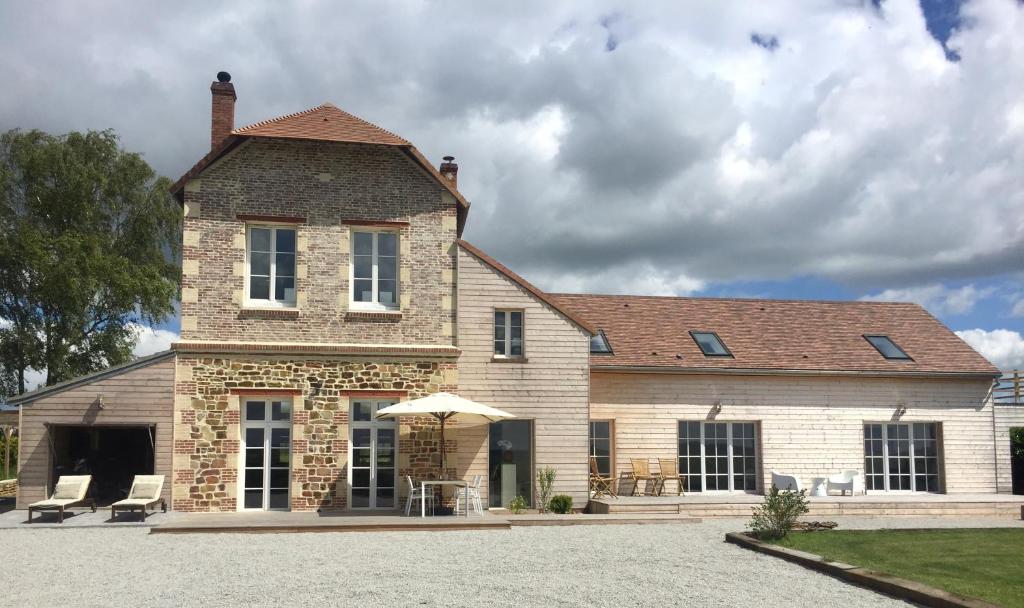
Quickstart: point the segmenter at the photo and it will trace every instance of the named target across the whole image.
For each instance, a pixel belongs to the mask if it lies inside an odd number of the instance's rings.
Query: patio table
[[[443,496],[443,486],[453,486],[457,488],[463,488],[464,494],[464,503],[466,506],[466,516],[468,519],[469,511],[469,507],[468,482],[464,480],[423,480],[421,483],[421,517],[426,517],[425,504],[425,499],[426,495],[425,490],[428,485],[433,486],[441,486]]]

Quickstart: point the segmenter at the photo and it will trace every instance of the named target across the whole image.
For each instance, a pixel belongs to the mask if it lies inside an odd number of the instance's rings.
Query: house
[[[446,432],[448,474],[464,478],[481,474],[486,504],[503,507],[517,494],[531,501],[536,468],[550,465],[557,470],[556,492],[569,494],[580,507],[588,500],[588,456],[611,476],[629,470],[629,458],[676,458],[690,492],[763,493],[774,469],[805,478],[859,468],[869,492],[991,493],[1008,490],[998,470],[991,390],[997,370],[922,308],[911,304],[546,294],[462,237],[471,206],[458,189],[458,167],[450,156],[436,168],[410,142],[329,104],[235,129],[235,89],[225,72],[212,85],[211,150],[172,187],[184,210],[180,340],[171,351],[10,400],[22,406],[20,507],[40,498],[59,475],[103,453],[112,472],[99,484],[113,497],[130,471],[165,473],[171,508],[180,511],[395,509],[407,491],[406,477],[423,478],[438,473],[438,425],[430,418],[378,420],[374,412],[397,401],[445,390],[506,410],[518,418],[490,424],[455,424]]]

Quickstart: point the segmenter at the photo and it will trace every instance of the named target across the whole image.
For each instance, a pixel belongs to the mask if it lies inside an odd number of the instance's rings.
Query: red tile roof
[[[314,108],[264,121],[234,130],[231,134],[252,137],[263,137],[325,141],[403,146],[411,146],[410,142],[373,124],[348,113],[329,103],[325,103]]]
[[[964,374],[997,376],[997,369],[919,305],[907,303],[795,301],[743,299],[553,294],[550,296],[606,334],[614,354],[591,354],[591,367],[635,367],[695,369],[827,372],[831,371],[906,374]],[[715,331],[734,357],[705,357],[688,332],[693,331]],[[914,361],[886,360],[862,335],[885,334],[906,351]]]
[[[448,179],[444,178],[433,165],[408,141],[386,130],[346,112],[328,102],[314,108],[264,121],[234,130],[231,135],[198,162],[171,187],[171,193],[180,198],[186,183],[196,177],[212,163],[247,139],[260,138],[292,139],[394,146],[399,149],[424,170],[456,199],[458,208],[458,232],[462,232],[470,204]]]
[[[529,282],[465,240],[459,239],[457,244],[466,251],[499,273],[510,279],[538,299],[554,309],[585,330],[593,334],[597,332],[592,325],[557,300],[535,287]]]

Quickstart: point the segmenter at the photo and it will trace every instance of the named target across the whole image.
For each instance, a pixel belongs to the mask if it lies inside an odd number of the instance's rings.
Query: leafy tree
[[[157,323],[173,313],[178,292],[181,210],[168,191],[169,179],[157,176],[139,154],[123,151],[113,131],[73,132],[57,137],[40,131],[11,130],[0,135],[0,394],[23,393],[26,389],[25,370],[46,368],[48,385],[128,360],[137,338],[131,324],[141,322]]]

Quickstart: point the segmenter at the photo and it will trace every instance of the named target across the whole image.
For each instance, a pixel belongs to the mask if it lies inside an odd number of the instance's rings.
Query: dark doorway
[[[1011,456],[1012,493],[1016,495],[1024,495],[1024,427],[1014,427],[1009,429]]]
[[[100,505],[106,505],[127,497],[135,474],[154,474],[154,455],[155,427],[139,426],[111,426],[99,427],[54,425],[49,428],[50,438],[52,442],[52,474],[50,482],[51,489],[61,475],[92,475],[93,479],[90,488],[90,495]]]

